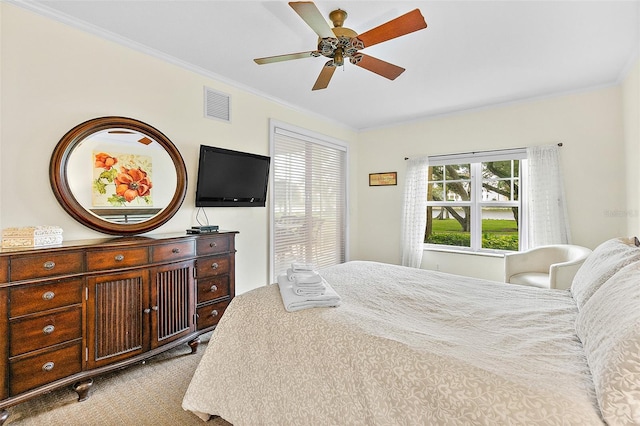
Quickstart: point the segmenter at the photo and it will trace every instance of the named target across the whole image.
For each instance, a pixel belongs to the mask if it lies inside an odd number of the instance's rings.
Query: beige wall
[[[622,121],[622,98],[620,86],[508,105],[418,121],[391,127],[363,132],[359,135],[358,178],[358,221],[361,229],[375,229],[375,232],[361,232],[359,258],[394,263],[401,261],[400,240],[400,223],[404,185],[405,157],[419,156],[529,146],[562,142],[561,158],[568,200],[568,207],[574,243],[592,247],[609,238],[626,233],[626,218],[619,213],[627,208],[624,181],[625,148]],[[422,267],[494,279],[502,279],[502,262],[500,258],[442,253],[426,251]],[[367,173],[398,170],[399,182],[397,187],[368,187]],[[638,191],[637,181],[628,191]]]
[[[0,183],[0,227],[53,224],[62,226],[66,240],[102,236],[73,220],[56,201],[50,187],[48,173],[50,155],[60,138],[71,128],[85,120],[101,116],[118,115],[136,118],[157,128],[170,138],[180,151],[186,163],[189,181],[186,199],[178,214],[154,233],[181,232],[195,223],[194,198],[199,145],[204,144],[269,155],[269,119],[273,118],[351,143],[358,135],[350,129],[289,108],[155,58],[11,5],[0,3],[2,55],[1,78]],[[239,293],[268,282],[269,207],[263,208],[206,208],[211,223],[240,232],[237,238],[237,289]],[[230,94],[232,98],[231,124],[203,117],[203,85]]]
[[[631,235],[636,235],[640,234],[640,118],[640,60],[636,60],[635,64],[625,79],[622,86],[623,100],[623,114],[624,134],[625,146],[626,190],[627,207],[623,214],[627,220],[627,233]]]
[[[3,34],[2,28],[3,16],[3,8],[0,3],[0,161],[2,158],[2,150],[3,143],[2,135],[3,121],[2,108],[3,104],[2,99],[2,84],[3,56],[2,52],[3,40],[2,34]],[[2,224],[2,198],[0,195],[0,224]],[[2,187],[3,178],[0,170],[0,190]]]

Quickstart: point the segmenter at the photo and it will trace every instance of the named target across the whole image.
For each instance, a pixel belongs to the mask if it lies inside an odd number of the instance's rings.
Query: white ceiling
[[[312,50],[316,48],[317,36],[285,1],[198,1],[184,0],[162,1],[106,1],[12,0],[17,4],[192,68],[213,77],[289,105],[327,117],[355,129],[371,128],[414,119],[503,103],[582,90],[619,83],[639,52],[640,0],[554,1],[316,1],[318,8],[327,18],[330,11],[341,8],[349,14],[344,26],[361,33],[416,8],[420,9],[428,24],[426,29],[370,47],[362,52],[407,69],[393,82],[349,63],[336,71],[327,90],[311,92],[312,87],[326,58],[308,58],[265,65],[254,64],[253,58]]]

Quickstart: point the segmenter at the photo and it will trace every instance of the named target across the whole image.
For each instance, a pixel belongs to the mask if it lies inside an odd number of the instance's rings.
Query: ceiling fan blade
[[[359,53],[351,57],[351,63],[375,73],[388,79],[393,80],[405,71],[405,69],[374,57]]]
[[[289,2],[289,4],[298,14],[313,30],[321,38],[335,37],[335,36],[331,28],[313,2]]]
[[[309,57],[320,56],[320,53],[316,51],[308,51],[304,52],[288,54],[254,59],[254,62],[261,65],[266,64],[285,61],[305,58]]]
[[[327,88],[330,81],[334,73],[336,68],[331,60],[326,63],[323,67],[312,89],[312,90],[316,90],[323,89]]]
[[[358,39],[362,45],[357,47],[360,49],[374,45],[391,39],[396,38],[427,27],[426,21],[418,8],[408,13],[385,23],[366,32],[357,36],[357,41]]]

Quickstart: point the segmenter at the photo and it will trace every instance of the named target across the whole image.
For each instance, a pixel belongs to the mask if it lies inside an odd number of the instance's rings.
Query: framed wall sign
[[[397,172],[385,172],[383,173],[375,173],[369,174],[369,186],[384,186],[397,185]]]

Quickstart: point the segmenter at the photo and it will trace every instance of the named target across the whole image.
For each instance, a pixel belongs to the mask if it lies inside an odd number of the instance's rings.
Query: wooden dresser
[[[81,401],[88,398],[94,376],[138,362],[178,345],[188,343],[196,352],[200,334],[214,329],[235,293],[235,232],[220,232],[211,234],[189,235],[178,234],[141,237],[125,237],[68,242],[49,248],[0,251],[0,381],[0,425],[9,417],[6,408],[61,386],[73,385]]]

